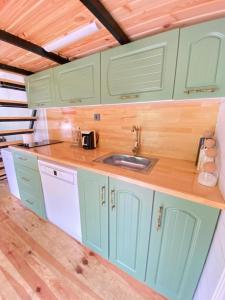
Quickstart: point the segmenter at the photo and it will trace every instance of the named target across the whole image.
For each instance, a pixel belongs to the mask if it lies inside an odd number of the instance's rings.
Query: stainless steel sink
[[[135,156],[124,154],[110,154],[103,156],[93,161],[99,162],[103,162],[102,163],[120,167],[136,171],[143,172],[147,172],[148,170],[154,166],[157,161],[157,159],[153,158],[148,158],[139,156]]]

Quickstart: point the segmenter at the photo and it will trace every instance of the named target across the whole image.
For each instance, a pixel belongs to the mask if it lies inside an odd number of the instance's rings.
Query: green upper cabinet
[[[76,60],[53,69],[54,73],[54,82],[56,94],[56,98],[57,106],[87,105],[96,104],[100,104],[100,53],[99,53],[80,59]]]
[[[147,282],[150,287],[165,295],[168,299],[175,300],[191,300],[198,282],[212,239],[219,214],[219,210],[164,194],[156,192],[155,194],[150,243],[147,273]]]
[[[32,108],[47,107],[54,106],[55,97],[54,93],[53,74],[53,69],[49,69],[49,70],[42,71],[30,76],[27,76],[25,81],[27,94],[28,102],[29,107]]]
[[[108,258],[108,177],[101,175],[97,173],[91,172],[85,170],[79,169],[78,172],[79,197],[80,201],[81,223],[82,231],[82,240],[85,245],[101,255],[106,258]]]
[[[136,41],[129,44],[114,48],[110,50],[101,53],[101,103],[122,103],[154,100],[159,99],[172,99],[177,55],[179,30],[177,29]]]
[[[110,214],[110,238],[109,242],[110,250],[110,260],[119,267],[140,280],[144,281],[145,276],[148,252],[148,246],[150,233],[151,219],[153,200],[153,191],[145,188],[122,181],[110,178],[110,191],[109,195],[110,199],[109,216]]]
[[[174,97],[176,99],[211,97],[216,97],[225,96],[225,42],[225,18],[203,23],[182,29],[180,32],[180,38],[178,58],[176,77]]]

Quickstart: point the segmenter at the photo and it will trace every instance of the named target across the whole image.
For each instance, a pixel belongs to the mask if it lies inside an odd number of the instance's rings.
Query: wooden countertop
[[[50,161],[59,163],[70,166],[83,168],[126,181],[135,184],[150,188],[156,191],[167,193],[181,198],[221,209],[225,209],[225,201],[222,196],[218,187],[211,188],[200,185],[197,181],[197,175],[195,166],[193,162],[175,159],[165,158],[160,157],[159,160],[150,172],[145,173],[141,173],[117,167],[112,166],[97,162],[93,162],[93,160],[112,151],[105,149],[85,150],[81,148],[75,148],[70,143],[62,142],[64,143],[28,149],[17,146],[11,146],[11,148],[17,149],[37,155],[39,159],[44,159]]]

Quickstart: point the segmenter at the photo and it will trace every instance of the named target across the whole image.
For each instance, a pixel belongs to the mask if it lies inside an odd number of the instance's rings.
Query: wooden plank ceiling
[[[171,28],[183,26],[223,16],[225,16],[225,0],[108,0],[101,0],[103,4],[130,39],[134,40],[147,35],[167,30]],[[61,37],[93,21],[99,22],[93,14],[78,0],[9,0],[5,1],[0,1],[0,29],[4,30],[31,42],[41,46],[59,37]],[[9,65],[35,72],[57,65],[57,63],[2,41],[0,41],[0,63]],[[102,50],[118,45],[117,40],[102,25],[100,30],[90,36],[77,41],[55,53],[72,60]]]

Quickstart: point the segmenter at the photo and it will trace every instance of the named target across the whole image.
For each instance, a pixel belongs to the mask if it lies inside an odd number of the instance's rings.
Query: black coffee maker
[[[96,147],[96,135],[95,131],[83,131],[81,132],[82,140],[82,147],[85,149],[95,149]]]

